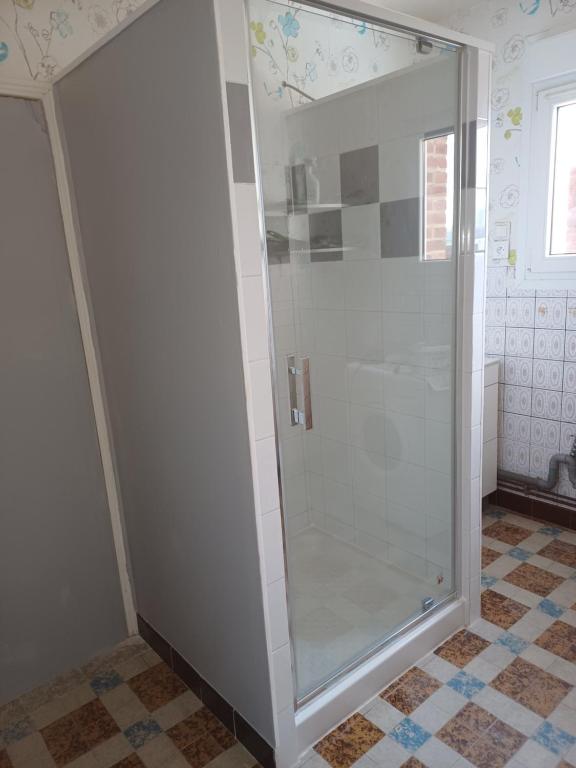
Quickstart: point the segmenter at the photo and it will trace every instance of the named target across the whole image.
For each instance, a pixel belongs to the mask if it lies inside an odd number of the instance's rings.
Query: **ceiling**
[[[445,21],[449,16],[460,10],[464,10],[477,4],[480,0],[368,0],[373,4],[412,15],[424,19],[435,22]]]

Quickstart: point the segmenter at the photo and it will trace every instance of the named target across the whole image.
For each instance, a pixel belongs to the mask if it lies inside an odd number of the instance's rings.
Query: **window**
[[[576,288],[576,69],[569,69],[576,43],[576,33],[572,31],[536,40],[528,50],[525,66],[525,104],[530,107],[523,133],[521,155],[523,160],[518,211],[520,215],[516,224],[513,209],[510,214],[513,237],[516,225],[519,247],[518,256],[518,277],[528,287]]]
[[[454,186],[454,132],[445,132],[423,138],[421,151],[422,163],[422,214],[421,219],[422,259],[428,261],[446,260],[452,257]]]
[[[547,257],[562,257],[576,255],[576,100],[559,104],[554,107],[551,134],[549,195],[547,233]]]

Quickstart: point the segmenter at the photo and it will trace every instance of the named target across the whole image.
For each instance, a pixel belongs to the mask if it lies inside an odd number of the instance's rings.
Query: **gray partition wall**
[[[220,81],[212,0],[162,0],[58,83],[56,93],[67,152],[109,406],[135,584],[138,611],[271,744],[274,740],[260,569],[250,459]]]
[[[0,103],[0,351],[0,704],[82,663],[127,636],[99,448],[85,362],[72,287],[49,140],[39,104],[3,96]]]

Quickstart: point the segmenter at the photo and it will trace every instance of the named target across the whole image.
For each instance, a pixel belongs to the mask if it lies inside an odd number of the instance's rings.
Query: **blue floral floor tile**
[[[136,722],[124,731],[124,734],[134,749],[137,749],[143,746],[144,744],[162,733],[161,729],[157,722],[151,719],[147,719]]]
[[[407,750],[414,753],[417,750],[431,738],[431,734],[409,718],[405,717],[390,733],[390,737]]]
[[[4,743],[5,746],[9,746],[25,738],[34,732],[34,728],[30,720],[24,719],[0,730],[0,743]]]
[[[563,614],[565,609],[560,606],[549,599],[545,598],[538,604],[537,608],[542,612],[551,617],[555,618],[559,618]]]
[[[485,683],[472,675],[462,670],[446,683],[448,686],[458,693],[470,699],[478,693],[485,687]]]
[[[488,576],[484,574],[482,574],[481,579],[481,586],[488,588],[492,587],[499,580],[494,577]]]
[[[114,671],[110,671],[100,674],[91,680],[90,685],[97,696],[99,696],[113,689],[122,683],[122,679],[118,673]]]
[[[546,526],[539,529],[538,533],[555,537],[558,537],[563,531],[563,529],[552,526]]]
[[[554,726],[546,720],[539,728],[533,737],[535,741],[545,748],[557,755],[562,755],[569,749],[576,744],[576,738],[561,729]]]
[[[518,560],[523,561],[527,561],[534,554],[530,552],[519,547],[514,547],[508,551],[508,555]]]
[[[530,643],[517,636],[512,633],[505,632],[496,640],[496,644],[503,646],[512,653],[518,655],[520,654],[529,647]]]

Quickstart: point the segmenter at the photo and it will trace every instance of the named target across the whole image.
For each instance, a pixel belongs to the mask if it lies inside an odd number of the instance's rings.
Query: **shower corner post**
[[[480,617],[481,540],[482,530],[481,510],[482,442],[484,359],[485,288],[486,268],[489,135],[489,100],[491,69],[491,49],[466,46],[462,52],[460,89],[461,117],[461,183],[459,213],[457,367],[456,422],[457,426],[455,507],[456,511],[456,562],[458,590],[466,605],[466,620],[468,624]]]
[[[290,768],[297,763],[299,756],[295,717],[295,695],[291,646],[289,634],[284,544],[277,459],[275,412],[273,402],[273,361],[269,345],[268,288],[265,267],[265,232],[260,192],[250,92],[248,22],[244,0],[214,0],[214,7],[218,44],[231,210],[248,423],[263,601],[265,615],[267,655],[274,726],[274,748],[276,768]]]

